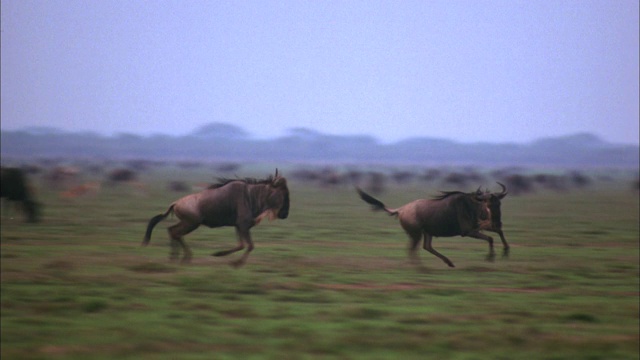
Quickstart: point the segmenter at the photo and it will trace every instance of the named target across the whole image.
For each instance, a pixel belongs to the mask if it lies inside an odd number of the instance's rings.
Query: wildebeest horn
[[[283,185],[286,186],[286,179],[283,177],[278,173],[278,169],[276,168],[275,176],[272,180],[272,185],[275,187],[279,187]]]
[[[496,183],[502,187],[502,189],[501,193],[496,193],[493,195],[499,196],[497,197],[502,198],[507,195],[507,190],[505,185],[499,182]]]
[[[487,198],[487,194],[482,192],[481,187],[478,187],[478,188],[474,194],[476,200],[481,201],[485,201]]]

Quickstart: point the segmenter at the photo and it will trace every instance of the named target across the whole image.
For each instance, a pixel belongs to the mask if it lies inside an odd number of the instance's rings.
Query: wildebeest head
[[[272,191],[268,198],[268,206],[273,209],[277,209],[277,217],[281,219],[286,219],[288,216],[290,203],[289,192],[287,184],[286,178],[278,174],[278,170],[276,169],[275,175],[272,180],[270,187]]]
[[[501,202],[500,200],[504,198],[507,194],[507,190],[505,185],[499,182],[497,183],[502,187],[502,191],[500,192],[493,193],[488,190],[485,193],[486,202],[491,214],[491,218],[493,223],[497,225],[501,225]]]
[[[474,202],[479,205],[478,210],[478,218],[483,221],[491,218],[491,208],[489,204],[491,194],[482,192],[479,187],[475,192],[467,194]]]

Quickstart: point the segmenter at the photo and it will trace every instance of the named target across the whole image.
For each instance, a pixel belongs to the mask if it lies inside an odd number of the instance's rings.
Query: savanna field
[[[251,231],[256,246],[244,267],[236,269],[228,265],[242,253],[221,257],[209,256],[237,245],[233,228],[209,229],[203,226],[184,238],[194,252],[191,264],[170,263],[167,227],[177,221],[171,217],[156,226],[149,247],[140,247],[149,218],[165,211],[171,202],[191,192],[194,185],[213,181],[216,176],[229,176],[210,167],[182,168],[168,165],[143,171],[135,184],[103,185],[79,195],[60,196],[67,189],[49,187],[41,174],[33,177],[38,199],[44,206],[42,222],[27,224],[15,208],[3,207],[1,234],[1,358],[10,359],[638,359],[640,342],[639,277],[639,198],[634,171],[589,173],[590,183],[560,191],[538,187],[534,191],[508,195],[502,202],[503,229],[512,249],[509,258],[502,258],[499,237],[493,233],[497,254],[495,262],[484,261],[489,248],[483,240],[459,237],[434,239],[433,246],[457,265],[452,269],[427,251],[420,250],[421,266],[408,262],[408,239],[394,217],[372,212],[349,184],[324,184],[290,178],[297,166],[279,168],[289,179],[291,206],[288,220],[264,221]],[[375,196],[391,207],[437,194],[437,190],[473,191],[480,185],[499,191],[494,179],[489,176],[461,187],[434,181],[387,182],[384,191]],[[236,170],[239,176],[266,177],[276,166],[253,165]],[[187,190],[171,191],[168,184],[178,180],[187,184]],[[79,182],[100,182],[104,175],[86,174]]]

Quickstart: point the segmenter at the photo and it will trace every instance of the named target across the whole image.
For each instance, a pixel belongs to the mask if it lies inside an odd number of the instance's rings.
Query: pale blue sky
[[[35,126],[52,126],[70,130],[89,130],[107,134],[125,132],[140,134],[161,133],[183,135],[209,122],[226,122],[240,126],[258,138],[285,135],[290,128],[305,127],[331,134],[366,134],[387,142],[418,136],[446,138],[464,142],[527,142],[542,137],[591,132],[609,141],[639,144],[639,1],[624,0],[530,1],[449,0],[331,1],[234,1],[2,0],[1,11],[1,125],[4,130]]]

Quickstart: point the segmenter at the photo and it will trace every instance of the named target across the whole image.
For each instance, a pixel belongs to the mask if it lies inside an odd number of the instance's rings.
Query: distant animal
[[[72,186],[77,183],[80,175],[80,172],[78,168],[71,166],[56,166],[47,174],[46,179],[50,187],[60,189]]]
[[[1,198],[11,202],[17,202],[22,205],[22,210],[24,211],[29,222],[38,222],[39,220],[40,205],[35,200],[25,174],[20,168],[3,168],[0,170],[1,174],[0,184],[1,184],[0,196]]]
[[[73,187],[66,191],[60,193],[60,197],[68,199],[75,198],[86,195],[91,194],[96,194],[100,191],[101,185],[99,182],[87,182],[87,183]]]
[[[519,174],[513,174],[507,176],[502,179],[508,185],[512,195],[520,195],[533,192],[534,190],[534,182],[533,177],[528,176]]]
[[[441,259],[450,267],[455,267],[451,261],[432,247],[432,237],[467,236],[484,240],[489,243],[489,253],[487,257],[487,261],[493,261],[495,257],[492,238],[480,232],[480,222],[489,219],[489,209],[487,205],[487,195],[479,190],[475,192],[467,193],[456,191],[444,192],[430,199],[418,199],[396,209],[386,207],[383,203],[356,187],[358,193],[362,200],[372,205],[373,210],[383,210],[390,215],[397,216],[402,227],[410,238],[409,257],[414,262],[419,262],[417,255],[417,248],[424,237],[424,249]]]
[[[236,267],[242,266],[253,249],[254,245],[249,230],[266,218],[272,220],[276,218],[285,219],[289,216],[290,197],[286,178],[279,175],[277,168],[274,176],[270,176],[263,180],[249,178],[243,179],[219,179],[219,182],[200,192],[186,196],[172,203],[164,214],[157,215],[150,219],[143,242],[143,247],[149,243],[154,226],[173,212],[180,221],[176,224],[168,228],[172,246],[171,259],[177,260],[181,247],[184,253],[182,262],[189,262],[192,256],[191,250],[184,241],[182,237],[203,225],[212,228],[227,226],[235,227],[238,239],[238,245],[230,250],[215,252],[212,256],[224,256],[247,248],[242,257],[231,264]]]
[[[189,191],[190,187],[189,186],[186,182],[182,181],[170,181],[168,185],[168,190],[175,192],[185,192]]]
[[[501,201],[507,194],[507,190],[505,185],[499,182],[497,183],[502,187],[502,191],[498,193],[492,193],[487,190],[485,193],[486,202],[489,210],[489,218],[480,222],[480,229],[497,233],[500,237],[503,244],[503,257],[508,257],[510,248],[506,240],[502,230],[501,211]]]
[[[107,177],[107,181],[112,184],[120,182],[131,182],[136,180],[138,176],[136,172],[130,169],[122,168],[118,169],[115,169],[110,172]]]

